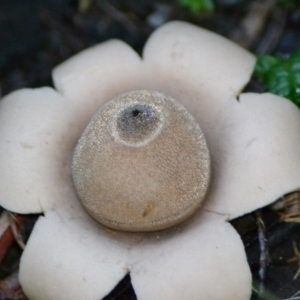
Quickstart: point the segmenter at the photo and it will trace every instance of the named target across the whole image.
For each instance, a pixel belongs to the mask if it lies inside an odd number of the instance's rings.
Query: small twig
[[[275,0],[265,0],[263,1],[254,1],[251,5],[249,11],[237,28],[231,33],[230,38],[237,43],[246,48],[252,48],[257,41],[265,26],[266,21],[275,3]]]
[[[12,244],[14,239],[23,250],[25,246],[19,234],[19,230],[21,225],[24,223],[25,217],[19,215],[15,216],[12,220],[11,213],[4,211],[1,216],[0,219],[0,263],[1,263],[9,248]]]
[[[280,40],[284,30],[286,23],[287,16],[287,12],[281,9],[274,9],[271,14],[270,22],[269,22],[267,27],[265,31],[256,48],[256,53],[259,54],[267,54],[272,52],[275,48]]]
[[[129,20],[125,14],[118,10],[112,5],[106,1],[102,0],[98,0],[97,2],[97,6],[100,8],[113,19],[119,23],[130,33],[134,35],[136,34],[138,30],[137,29],[134,23],[130,20]]]
[[[298,191],[297,191],[283,197],[283,200],[281,206],[279,209],[284,211],[278,213],[282,222],[300,223],[300,192]]]
[[[298,266],[298,269],[296,273],[293,278],[295,280],[299,278],[300,276],[300,253],[298,248],[296,242],[293,242],[293,248],[295,256],[287,260],[286,262],[289,263],[297,262]]]
[[[9,213],[9,223],[13,236],[15,240],[22,250],[26,249],[25,248],[25,244],[19,230],[20,229],[20,225],[24,222],[25,218],[24,217],[19,215],[17,216],[11,213]]]
[[[267,241],[266,234],[265,225],[263,221],[261,211],[258,211],[255,213],[258,232],[258,239],[260,251],[260,262],[259,277],[260,281],[259,290],[259,295],[262,295],[264,292],[264,283],[266,275],[266,270],[267,266],[269,263],[270,258],[267,245]]]
[[[8,212],[4,211],[1,215],[0,220],[0,263],[1,263],[9,248],[13,242],[13,237],[9,227],[9,217]]]

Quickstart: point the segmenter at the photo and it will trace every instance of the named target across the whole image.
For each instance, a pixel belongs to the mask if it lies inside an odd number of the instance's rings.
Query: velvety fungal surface
[[[81,137],[75,150],[72,166],[73,179],[77,193],[86,210],[99,222],[114,229],[133,231],[148,231],[159,230],[170,227],[186,219],[198,209],[206,194],[208,188],[210,176],[210,162],[209,153],[204,136],[199,126],[194,119],[180,103],[161,93],[142,90],[131,92],[118,97],[107,104],[94,116]]]

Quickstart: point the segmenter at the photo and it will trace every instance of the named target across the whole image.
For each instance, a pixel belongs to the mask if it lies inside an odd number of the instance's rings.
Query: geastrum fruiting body
[[[57,67],[53,74],[55,88],[25,89],[6,96],[0,103],[0,203],[7,209],[20,213],[45,213],[37,221],[20,262],[20,281],[27,296],[33,300],[85,299],[98,300],[106,296],[126,274],[130,273],[132,285],[139,300],[223,299],[248,300],[251,294],[251,275],[240,237],[227,221],[270,203],[282,195],[300,188],[300,112],[292,103],[271,94],[239,94],[251,75],[256,60],[252,55],[218,35],[182,22],[170,22],[154,32],[147,43],[141,59],[130,47],[120,41],[113,40],[86,50]]]

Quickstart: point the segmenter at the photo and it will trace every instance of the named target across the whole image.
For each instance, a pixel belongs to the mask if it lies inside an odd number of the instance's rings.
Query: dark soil
[[[62,61],[83,49],[109,39],[115,38],[120,39],[131,45],[137,52],[141,53],[144,43],[156,27],[170,20],[185,20],[212,30],[232,39],[255,53],[287,55],[300,48],[300,5],[291,11],[276,5],[275,0],[254,1],[250,0],[218,0],[215,14],[202,14],[192,15],[174,0],[157,1],[149,0],[138,1],[130,0],[94,0],[85,12],[79,10],[77,1],[63,0],[0,0],[0,92],[2,96],[22,87],[52,86],[51,70]],[[241,235],[245,245],[249,262],[256,284],[270,292],[279,299],[291,297],[300,291],[300,279],[292,280],[300,266],[296,263],[287,263],[288,259],[294,257],[293,242],[300,246],[300,224],[280,222],[278,215],[268,207],[259,212],[244,217],[232,222]],[[5,278],[16,270],[21,253],[17,245],[13,245],[9,250],[0,268],[0,277]],[[120,299],[136,299],[128,275],[105,300]],[[32,215],[25,220],[25,236],[28,236],[35,219]],[[265,89],[255,79],[246,88],[251,91],[261,91]],[[258,228],[265,232],[267,249],[260,243],[264,240],[259,237]],[[265,228],[257,226],[258,220],[263,220]],[[246,26],[246,20],[254,25],[259,23],[259,26]],[[260,299],[272,299],[265,296]],[[258,299],[254,292],[253,299]]]

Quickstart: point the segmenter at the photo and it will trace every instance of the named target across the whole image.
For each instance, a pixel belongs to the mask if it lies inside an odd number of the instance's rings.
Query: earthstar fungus
[[[84,51],[57,67],[53,73],[55,88],[25,89],[6,96],[0,103],[0,201],[4,208],[20,213],[44,213],[37,222],[22,257],[20,265],[20,281],[27,296],[32,300],[83,299],[97,300],[106,296],[126,274],[130,273],[132,285],[139,300],[167,299],[228,299],[247,300],[251,294],[251,275],[240,237],[227,221],[270,203],[282,195],[300,188],[300,112],[292,103],[271,94],[239,94],[250,78],[256,59],[244,50],[218,35],[182,22],[171,22],[156,30],[145,45],[142,59],[127,45],[119,41],[110,41]],[[115,231],[102,225],[89,215],[80,203],[82,178],[77,182],[77,170],[91,158],[80,155],[81,142],[76,146],[80,136],[84,140],[89,131],[97,122],[92,116],[109,108],[111,100],[132,91],[145,91],[141,93],[158,93],[164,97],[175,99],[201,128],[210,153],[211,169],[211,182],[204,201],[191,217],[180,223],[164,230],[148,232],[150,225],[132,228],[130,224],[125,228],[118,224],[113,228],[146,231],[142,232]],[[110,141],[118,140],[116,149],[146,149],[160,139],[167,119],[162,115],[154,102],[136,102],[121,110],[106,122],[106,129],[112,132]],[[151,216],[155,211],[151,201],[138,212]],[[139,178],[146,186],[154,169]],[[176,155],[175,160],[188,164],[190,160]],[[109,191],[109,186],[117,177],[112,177],[102,189]],[[103,145],[99,143],[100,151],[91,152],[90,156],[100,155]],[[138,128],[144,128],[147,138],[141,137]],[[121,171],[128,175],[132,170],[127,166]],[[184,168],[187,172],[195,168],[193,164]],[[144,115],[149,126],[143,127]]]

